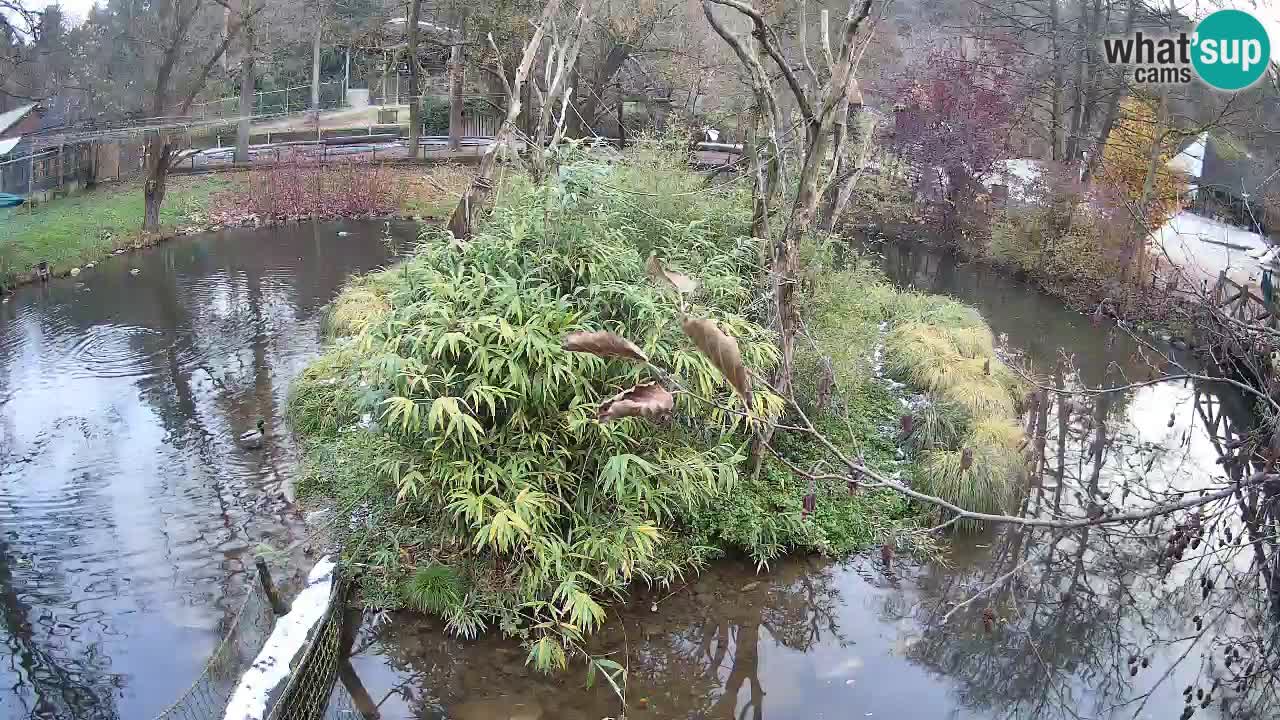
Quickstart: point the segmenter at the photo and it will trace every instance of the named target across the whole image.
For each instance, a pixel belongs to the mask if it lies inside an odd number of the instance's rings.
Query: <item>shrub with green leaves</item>
[[[617,596],[635,579],[669,583],[711,552],[681,539],[692,518],[734,488],[747,444],[740,415],[707,408],[687,394],[677,394],[673,419],[660,425],[632,417],[601,424],[596,409],[608,396],[654,377],[646,366],[563,350],[562,338],[578,331],[611,331],[635,341],[656,365],[673,370],[693,392],[729,407],[740,402],[715,368],[681,332],[679,299],[648,280],[644,269],[650,252],[701,281],[688,313],[712,319],[738,342],[747,366],[764,371],[776,362],[772,335],[742,314],[759,270],[757,241],[735,233],[748,225],[738,198],[672,194],[697,187],[694,177],[653,166],[634,168],[579,162],[562,166],[557,181],[537,188],[519,179],[503,188],[503,201],[474,237],[463,243],[429,231],[417,253],[375,280],[357,281],[338,307],[374,291],[373,314],[345,313],[344,329],[360,331],[307,370],[290,403],[296,427],[333,445],[350,432],[337,424],[369,413],[397,451],[353,463],[375,477],[363,479],[369,495],[351,502],[385,502],[376,487],[393,487],[392,507],[381,519],[421,527],[422,542],[397,548],[398,557],[373,561],[400,571],[371,573],[387,595],[446,616],[456,631],[472,634],[495,622],[528,638],[532,660],[540,666],[564,665],[563,635],[570,641],[600,626],[604,599]],[[314,475],[310,490],[340,497],[349,478],[337,472],[328,486]],[[758,417],[777,413],[781,399],[757,391],[752,409]],[[383,548],[366,536],[352,544],[364,564]]]

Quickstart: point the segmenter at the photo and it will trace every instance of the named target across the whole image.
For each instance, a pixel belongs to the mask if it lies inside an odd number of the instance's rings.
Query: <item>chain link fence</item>
[[[29,144],[15,157],[0,158],[0,192],[21,196],[32,200],[50,197],[57,193],[78,190],[92,183],[112,182],[139,176],[143,165],[143,149],[141,141],[112,140],[108,141],[82,141],[47,147],[32,151]]]
[[[341,683],[336,683],[340,665],[346,661],[342,640],[342,625],[348,584],[339,570],[337,575],[327,614],[321,622],[278,701],[269,715],[268,720],[358,720],[363,716],[354,713],[354,702]]]
[[[227,704],[236,688],[263,648],[275,625],[276,616],[260,578],[255,576],[241,605],[224,629],[223,637],[199,677],[184,694],[153,720],[218,720],[224,717]],[[268,715],[268,720],[362,720],[367,716],[357,710],[357,704],[343,683],[336,682],[341,667],[347,662],[343,645],[343,622],[347,584],[339,573],[336,580],[328,611],[302,652],[284,689]]]
[[[274,625],[275,618],[271,605],[261,584],[255,577],[239,609],[225,629],[222,640],[214,651],[198,679],[176,702],[157,716],[154,720],[214,720],[223,717],[226,705],[241,678],[263,647]]]

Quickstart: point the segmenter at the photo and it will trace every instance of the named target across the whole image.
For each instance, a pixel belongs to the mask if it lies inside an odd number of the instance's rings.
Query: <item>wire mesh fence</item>
[[[335,580],[328,612],[303,653],[293,674],[269,716],[269,720],[318,720],[322,718],[334,720],[361,717],[345,714],[345,708],[355,709],[350,696],[336,681],[340,666],[345,660],[342,642],[342,625],[347,583],[340,573]]]
[[[311,100],[311,85],[304,85],[254,93],[253,117],[264,117],[282,115],[314,109]],[[219,118],[234,118],[240,116],[240,105],[238,95],[192,105],[191,114],[194,118],[203,120]],[[345,84],[339,80],[320,84],[320,109],[324,110],[340,108],[345,104]]]
[[[343,622],[347,584],[340,573],[334,584],[328,611],[299,655],[290,678],[267,716],[268,720],[363,720],[366,716],[357,709],[358,705],[344,684],[337,682],[341,668],[347,664],[343,642]],[[227,704],[245,672],[250,668],[265,645],[277,619],[260,578],[255,578],[239,608],[225,627],[223,638],[214,651],[201,674],[188,690],[153,720],[216,720],[224,717]]]
[[[225,629],[222,640],[214,651],[199,677],[188,690],[169,707],[158,715],[154,720],[212,720],[223,717],[226,704],[241,678],[263,647],[276,621],[270,603],[260,582],[254,580],[250,585],[247,595]]]
[[[0,159],[0,192],[27,197],[40,197],[44,194],[81,187],[87,184],[116,181],[140,175],[142,168],[143,150],[140,142],[111,141],[107,142],[82,141],[61,144],[31,151],[30,145],[15,157]]]

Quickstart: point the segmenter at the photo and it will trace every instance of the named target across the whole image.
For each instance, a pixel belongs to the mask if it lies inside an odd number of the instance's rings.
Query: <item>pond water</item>
[[[1178,718],[1187,705],[1183,690],[1192,683],[1207,690],[1226,675],[1213,651],[1222,638],[1239,634],[1219,603],[1218,634],[1197,634],[1192,617],[1200,610],[1200,587],[1189,570],[1159,577],[1149,540],[1085,530],[1051,536],[1043,532],[993,532],[958,537],[942,563],[883,562],[879,552],[838,564],[814,558],[792,558],[759,575],[746,562],[721,562],[683,586],[641,593],[619,609],[591,648],[629,667],[626,718],[802,720],[814,718]],[[1046,429],[1043,479],[1028,494],[1028,504],[1045,512],[1066,512],[1108,494],[1111,508],[1140,473],[1151,488],[1178,488],[1201,482],[1205,473],[1221,474],[1214,437],[1204,422],[1218,416],[1218,442],[1249,424],[1247,409],[1237,396],[1211,384],[1162,384],[1103,399],[1082,409],[1046,404],[1040,424]],[[587,689],[583,670],[547,678],[525,667],[523,653],[514,643],[491,637],[471,642],[450,638],[433,619],[398,616],[378,628],[366,623],[355,643],[352,664],[367,696],[385,718],[523,719],[552,718],[590,720],[621,715],[616,692],[601,683]],[[903,245],[869,247],[896,284],[953,295],[978,307],[1012,350],[1046,371],[1054,367],[1062,348],[1075,355],[1070,382],[1117,385],[1127,377],[1143,379],[1164,348],[1149,345],[1067,310],[1059,301],[982,267],[961,265],[949,256]],[[1249,717],[1261,700],[1222,684],[1196,712],[1205,717]],[[1017,567],[1018,580],[944,620],[948,602],[959,603]],[[1105,422],[1109,440],[1098,458],[1081,414]]]
[[[294,225],[272,230],[233,230],[174,240],[153,249],[110,258],[79,275],[21,289],[0,306],[0,632],[8,653],[0,669],[0,718],[152,718],[193,682],[219,638],[218,628],[243,594],[242,577],[259,542],[284,543],[301,525],[300,515],[286,500],[294,458],[281,418],[289,382],[320,347],[319,312],[350,273],[375,268],[396,250],[382,241],[382,224]],[[243,452],[235,439],[263,418],[270,438],[262,452]],[[414,228],[396,225],[393,236],[411,238]]]
[[[1,667],[0,717],[145,719],[169,705],[198,674],[243,586],[255,546],[286,544],[301,535],[302,519],[287,499],[293,453],[280,419],[289,382],[319,347],[319,312],[348,274],[378,266],[397,249],[381,242],[382,225],[347,224],[229,232],[190,238],[106,261],[78,278],[24,289],[0,307],[0,610],[10,661]],[[1185,686],[1223,676],[1215,638],[1240,632],[1242,600],[1199,611],[1198,575],[1181,569],[1164,579],[1145,538],[1119,538],[1086,529],[1072,533],[1000,532],[961,536],[942,563],[883,562],[879,553],[841,563],[794,557],[761,574],[745,563],[725,562],[677,587],[638,593],[593,640],[593,648],[630,667],[627,718],[814,718],[1179,717]],[[1027,493],[1029,507],[1066,513],[1089,502],[1119,503],[1136,474],[1159,478],[1146,485],[1176,488],[1221,471],[1216,445],[1249,422],[1240,398],[1211,385],[1154,385],[1079,407],[1044,404],[1045,471]],[[603,683],[587,689],[581,671],[548,678],[527,669],[519,646],[497,637],[465,642],[445,635],[435,620],[396,614],[389,623],[368,618],[357,634],[344,682],[373,717],[486,719],[619,717],[616,694]],[[934,253],[887,246],[880,261],[897,283],[954,295],[978,307],[1011,349],[1045,369],[1054,368],[1060,347],[1076,354],[1066,379],[1093,385],[1147,377],[1140,355],[1158,353],[1016,282]],[[1247,687],[1232,697],[1227,683],[1214,691],[1200,717],[1249,717]],[[240,451],[234,438],[264,417],[271,438],[261,453]],[[1017,579],[944,619],[947,600],[958,603],[1013,569]],[[1104,445],[1094,444],[1088,418],[1108,427]],[[1198,611],[1218,633],[1199,633],[1191,621]],[[393,227],[393,236],[407,239],[412,228]]]

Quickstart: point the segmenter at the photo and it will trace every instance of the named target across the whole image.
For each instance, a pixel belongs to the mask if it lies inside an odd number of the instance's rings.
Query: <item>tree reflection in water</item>
[[[1190,522],[1185,513],[1124,528],[998,529],[976,536],[958,535],[945,562],[897,568],[889,578],[874,559],[832,564],[815,559],[792,559],[759,576],[740,563],[723,562],[675,591],[640,592],[593,641],[593,649],[629,666],[628,717],[788,720],[796,718],[884,715],[885,706],[899,717],[1083,718],[1180,717],[1189,706],[1198,717],[1271,718],[1277,699],[1274,607],[1266,602],[1276,527],[1262,489],[1204,508],[1204,537],[1169,566],[1163,552],[1176,525]],[[1021,506],[1030,515],[1070,517],[1163,501],[1173,494],[1255,471],[1253,463],[1215,464],[1219,450],[1231,447],[1249,429],[1247,408],[1217,385],[1147,390],[1134,396],[1050,397],[1025,418],[1031,443],[1045,446],[1024,489]],[[404,618],[362,642],[355,666],[387,717],[546,717],[591,719],[619,716],[618,701],[606,687],[584,688],[582,670],[546,678],[527,669],[519,646],[496,638],[464,643],[443,636],[426,621]],[[1068,387],[1081,379],[1064,365],[1056,378]]]
[[[840,629],[840,568],[815,561],[785,563],[770,574],[757,576],[748,568],[734,564],[715,567],[678,592],[643,593],[619,612],[619,618],[593,638],[592,651],[626,661],[630,669],[628,688],[629,715],[649,707],[657,716],[729,719],[778,717],[769,711],[767,692],[782,678],[762,676],[762,661],[780,648],[804,654],[815,647],[840,648],[848,644]],[[619,702],[608,687],[584,688],[581,671],[546,677],[525,668],[523,652],[512,643],[494,639],[466,642],[447,638],[421,620],[403,617],[356,641],[356,668],[387,717],[435,718],[524,717],[600,719],[619,716]],[[649,610],[653,601],[661,603],[658,613]],[[374,655],[362,663],[362,651]]]
[[[1268,505],[1265,485],[1204,508],[1203,512],[1148,521],[1135,528],[1089,527],[1063,531],[1011,527],[997,535],[988,561],[959,571],[932,566],[921,583],[938,600],[921,604],[918,619],[926,629],[911,658],[959,682],[961,704],[1006,716],[1043,718],[1188,717],[1187,712],[1236,718],[1273,717],[1277,699],[1276,603],[1269,602],[1277,527],[1257,508]],[[1256,471],[1255,460],[1219,466],[1197,454],[1206,447],[1223,455],[1251,428],[1246,408],[1231,390],[1205,383],[1190,389],[1167,432],[1173,442],[1151,443],[1151,415],[1111,395],[1044,403],[1031,423],[1034,438],[1051,429],[1045,453],[1025,490],[1024,506],[1030,514],[1080,517],[1093,504],[1107,510],[1152,502],[1182,488],[1202,488]],[[1192,533],[1181,560],[1169,557],[1170,537],[1198,524],[1205,532]],[[1134,418],[1149,420],[1135,428]]]

